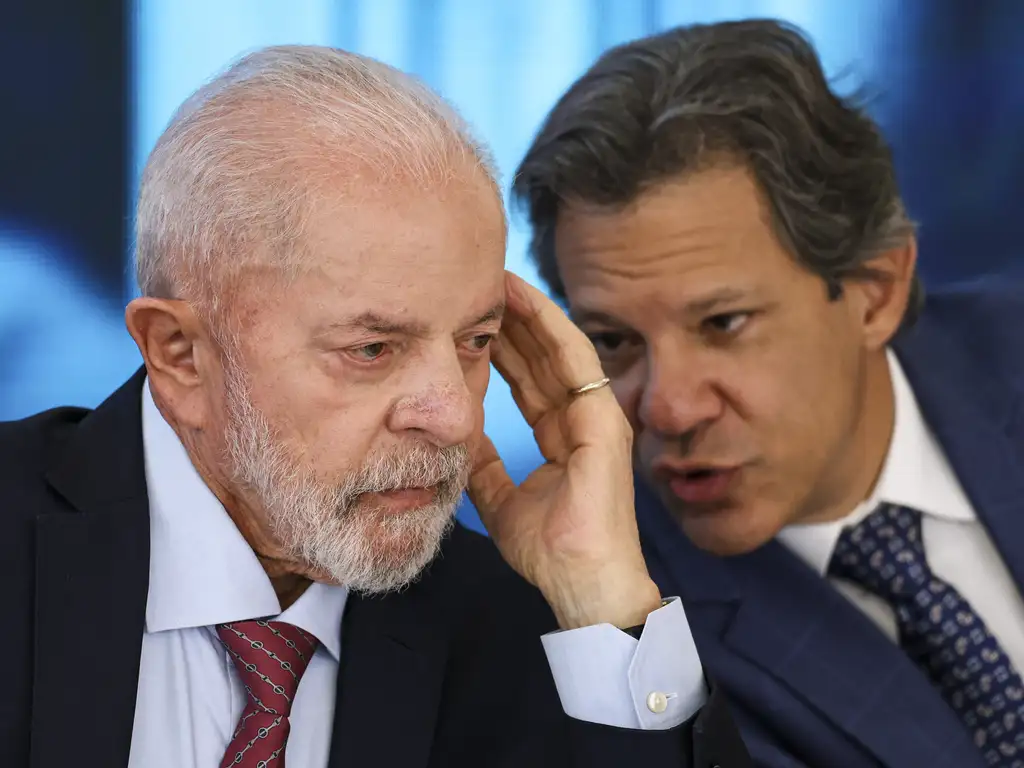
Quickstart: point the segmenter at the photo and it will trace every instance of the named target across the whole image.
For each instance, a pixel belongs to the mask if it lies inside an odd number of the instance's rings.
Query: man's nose
[[[714,420],[721,415],[723,403],[706,371],[694,360],[683,362],[682,356],[661,354],[653,357],[648,362],[648,375],[643,387],[638,414],[640,421],[645,428],[661,435],[671,437],[689,433]]]
[[[456,352],[452,352],[415,373],[415,382],[409,394],[399,400],[393,409],[389,427],[394,432],[415,430],[424,438],[440,448],[469,442],[475,428],[476,413],[482,405],[476,402],[468,386]]]

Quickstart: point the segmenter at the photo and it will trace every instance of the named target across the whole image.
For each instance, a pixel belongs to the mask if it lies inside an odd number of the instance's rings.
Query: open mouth
[[[724,500],[727,496],[739,472],[739,468],[698,468],[688,471],[673,473],[668,477],[668,485],[673,494],[685,503],[698,504],[712,503]]]

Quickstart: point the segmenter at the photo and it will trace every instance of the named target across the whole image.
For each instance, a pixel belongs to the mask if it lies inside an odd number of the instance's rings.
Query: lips
[[[438,486],[429,487],[411,487],[378,492],[369,495],[375,498],[377,502],[395,511],[403,511],[422,507],[435,501],[438,493]]]
[[[737,480],[740,470],[740,466],[702,465],[692,465],[673,467],[663,465],[655,469],[655,478],[665,484],[675,497],[688,504],[712,504],[726,500]]]

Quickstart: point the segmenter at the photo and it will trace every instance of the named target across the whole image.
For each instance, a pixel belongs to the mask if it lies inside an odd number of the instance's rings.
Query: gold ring
[[[579,396],[602,389],[610,383],[610,378],[605,377],[601,379],[581,386],[570,390],[569,391],[570,396]]]

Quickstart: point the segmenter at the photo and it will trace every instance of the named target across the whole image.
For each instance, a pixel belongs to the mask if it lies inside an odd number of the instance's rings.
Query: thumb
[[[498,523],[499,511],[508,497],[516,488],[491,440],[484,434],[478,446],[473,469],[469,481],[467,492],[479,515],[482,522],[492,536]]]

